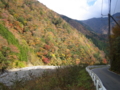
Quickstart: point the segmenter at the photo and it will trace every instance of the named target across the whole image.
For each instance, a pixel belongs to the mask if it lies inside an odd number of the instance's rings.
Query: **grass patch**
[[[96,90],[95,89],[94,85],[90,77],[86,71],[85,68],[87,66],[83,66],[77,65],[79,66],[72,66],[64,68],[59,68],[53,71],[43,73],[43,75],[37,78],[33,78],[32,80],[24,82],[23,84],[23,82],[16,84],[15,82],[15,85],[10,89],[9,89],[8,88],[3,90]]]
[[[18,53],[19,59],[21,61],[27,61],[28,57],[27,58],[28,50],[27,46],[24,46],[20,45],[18,41],[12,33],[5,27],[1,24],[0,25],[0,35],[4,37],[8,42],[10,44],[12,44],[16,46],[16,48],[17,46],[20,51],[19,55]]]

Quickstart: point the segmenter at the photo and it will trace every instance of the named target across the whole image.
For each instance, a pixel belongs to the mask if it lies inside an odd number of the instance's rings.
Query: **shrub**
[[[51,63],[50,62],[50,60],[49,59],[44,57],[42,60],[45,64]]]
[[[3,46],[0,51],[0,68],[4,68],[5,66],[5,68],[9,67],[10,63],[12,62],[10,58],[7,57],[11,54],[10,48]]]
[[[62,19],[60,18],[53,18],[52,21],[53,24],[57,26],[58,26],[62,23]]]
[[[0,8],[4,8],[5,6],[1,1],[0,4]]]
[[[16,67],[20,67],[19,68],[25,67],[25,66],[24,62],[18,61],[16,63]]]
[[[44,47],[46,50],[50,50],[50,45],[44,45]]]
[[[16,19],[24,25],[26,25],[26,22],[24,18],[23,17],[19,17]]]
[[[14,90],[19,90],[17,89],[22,90],[95,90],[94,84],[93,83],[90,77],[86,71],[85,72],[85,67],[83,64],[82,66],[78,65],[79,66],[71,66],[63,68],[59,68],[53,71],[53,70],[49,72],[44,72],[41,77],[34,78],[34,76],[30,74],[30,75],[32,78],[32,80],[24,82],[23,84],[23,82],[19,83],[15,83],[15,84],[11,89]],[[5,90],[9,90],[9,89],[5,89]]]

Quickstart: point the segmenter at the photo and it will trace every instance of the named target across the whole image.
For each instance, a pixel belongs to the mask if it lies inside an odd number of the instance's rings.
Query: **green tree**
[[[11,50],[7,47],[2,47],[1,51],[0,52],[0,69],[3,69],[4,67],[4,69],[8,67],[10,63],[10,60],[6,57],[9,55],[10,51]]]
[[[114,72],[119,72],[120,74],[120,68],[119,70],[120,62],[120,46],[119,48],[120,44],[120,28],[117,24],[115,27],[114,25],[112,32],[113,30],[113,34],[111,35],[110,46],[111,44],[110,50],[110,54],[111,66],[111,70],[116,71]],[[119,23],[120,23],[120,22],[119,21]]]

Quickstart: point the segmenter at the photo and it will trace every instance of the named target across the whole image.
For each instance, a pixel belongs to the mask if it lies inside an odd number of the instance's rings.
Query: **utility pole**
[[[111,14],[111,1],[113,0],[110,0],[109,5],[108,19],[108,34],[109,46],[110,50],[109,48],[110,55],[112,55],[113,54],[111,50],[112,47],[113,49],[112,45],[111,32],[111,22],[110,21],[111,19],[114,20],[115,24],[116,22],[116,26],[117,24],[119,28],[120,26],[120,24],[116,21],[118,20],[115,20],[113,16]],[[111,56],[108,57],[110,57],[110,66],[113,67],[113,64],[112,66],[114,59],[115,61],[115,55]]]
[[[111,27],[110,26],[110,22],[111,10],[111,0],[110,0],[109,7],[108,20],[108,37],[110,40],[110,31]]]
[[[111,47],[111,42],[110,44],[111,40],[111,36],[110,38],[111,30],[110,22],[111,10],[111,0],[110,0],[109,5],[109,6],[108,19],[108,36],[109,44],[109,48],[112,48]],[[112,61],[110,58],[110,66],[112,62]],[[109,50],[110,50],[111,49],[109,49]],[[111,51],[110,52],[111,54]]]

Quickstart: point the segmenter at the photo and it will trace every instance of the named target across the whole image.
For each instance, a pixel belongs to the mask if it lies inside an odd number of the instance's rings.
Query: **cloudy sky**
[[[108,13],[108,8],[109,0],[42,0],[37,0],[39,1],[45,5],[52,10],[60,14],[65,15],[71,18],[79,20],[84,20],[95,17],[101,17],[101,8],[102,10],[102,14],[107,15]],[[111,6],[112,10],[111,9],[113,15],[113,13],[115,13],[120,12],[120,0],[112,0],[112,8]],[[102,1],[103,1],[103,5],[102,2]]]

